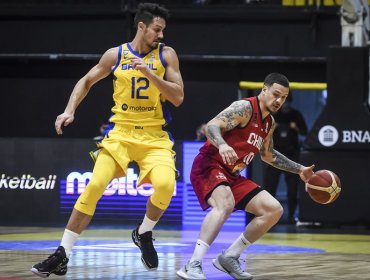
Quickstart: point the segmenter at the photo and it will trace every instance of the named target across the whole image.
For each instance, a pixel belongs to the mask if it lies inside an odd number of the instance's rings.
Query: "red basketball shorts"
[[[235,200],[235,210],[244,210],[249,201],[258,193],[262,190],[261,187],[254,182],[242,176],[238,175],[234,176],[227,171],[221,163],[203,154],[198,154],[194,160],[190,176],[191,181],[195,193],[203,210],[207,210],[210,206],[207,201],[215,188],[222,184],[230,186],[232,192]]]

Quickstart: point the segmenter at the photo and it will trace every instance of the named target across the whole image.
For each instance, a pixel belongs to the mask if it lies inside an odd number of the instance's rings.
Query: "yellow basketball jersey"
[[[113,97],[115,104],[111,111],[115,114],[109,120],[117,124],[139,126],[147,127],[154,126],[159,126],[167,124],[170,120],[170,113],[164,111],[164,104],[165,100],[159,91],[141,71],[133,69],[130,59],[130,57],[140,57],[157,76],[164,78],[166,64],[162,55],[164,44],[158,44],[157,48],[146,54],[140,54],[133,50],[129,42],[119,46],[117,63],[112,70],[113,76],[113,82],[114,92]]]

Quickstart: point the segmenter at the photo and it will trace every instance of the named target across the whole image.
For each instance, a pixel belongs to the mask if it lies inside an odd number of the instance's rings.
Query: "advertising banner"
[[[328,62],[328,96],[327,103],[305,140],[304,147],[307,150],[360,151],[370,151],[370,126],[369,81],[369,48],[352,48],[334,47],[330,49],[330,54]]]
[[[85,139],[42,139],[28,138],[24,139],[12,138],[1,138],[0,143],[0,154],[1,158],[0,167],[0,225],[49,226],[65,226],[77,198],[84,190],[92,175],[93,162],[88,153],[95,148],[94,140]],[[127,176],[115,179],[108,185],[98,204],[93,220],[94,224],[114,225],[135,224],[140,223],[145,213],[146,201],[153,191],[151,184],[145,184],[137,188],[136,184],[139,174],[138,166],[131,164],[128,169]],[[173,227],[181,226],[182,216],[182,183],[177,183],[171,204],[161,219],[162,226],[169,225]]]

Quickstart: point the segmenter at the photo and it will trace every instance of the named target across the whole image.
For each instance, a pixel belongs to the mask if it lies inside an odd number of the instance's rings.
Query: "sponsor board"
[[[151,184],[146,183],[139,186],[136,185],[138,178],[138,174],[136,174],[133,168],[128,168],[127,172],[127,176],[114,179],[109,183],[106,189],[102,195],[107,196],[117,195],[122,196],[126,195],[133,196],[151,196],[154,190]],[[82,173],[74,171],[67,175],[65,182],[66,188],[65,194],[68,195],[81,194],[86,187],[92,176],[92,172],[86,172]],[[176,196],[176,183],[175,185],[173,196]],[[61,181],[61,184],[64,184],[64,181]]]
[[[318,131],[318,139],[321,144],[326,147],[332,146],[338,143],[347,144],[359,144],[370,143],[370,132],[367,130],[352,130],[348,129],[338,130],[335,126],[329,125],[325,125]]]
[[[5,174],[1,174],[0,181],[0,189],[8,189],[12,190],[17,189],[24,189],[28,190],[32,189],[39,190],[52,190],[55,188],[55,184],[57,176],[55,175],[49,175],[45,177],[35,177],[30,174],[24,174],[20,176],[8,176]]]

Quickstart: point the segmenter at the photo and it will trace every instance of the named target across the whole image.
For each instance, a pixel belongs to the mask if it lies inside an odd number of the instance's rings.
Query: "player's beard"
[[[152,49],[156,49],[157,48],[159,43],[161,42],[157,41],[154,41],[152,44]]]
[[[280,108],[276,110],[271,110],[269,106],[266,107],[266,108],[269,113],[273,115],[276,115],[280,109]]]
[[[156,40],[152,42],[152,44],[154,47],[153,46],[154,49],[157,48],[160,43],[161,43],[162,39],[161,38],[157,38]]]
[[[147,47],[151,50],[153,50],[157,48],[159,43],[160,43],[160,39],[156,38],[158,39],[151,41],[146,41],[146,43]],[[146,35],[148,31],[145,31],[144,37]]]
[[[270,114],[275,115],[276,113],[277,112],[270,110],[268,107],[267,110]]]
[[[159,43],[159,41],[153,41],[151,42],[146,42],[146,45],[149,50],[150,50],[149,52],[157,48]]]
[[[266,106],[269,113],[273,115],[277,114],[277,112],[281,109],[281,105],[278,103],[274,101],[273,101],[270,106]]]

